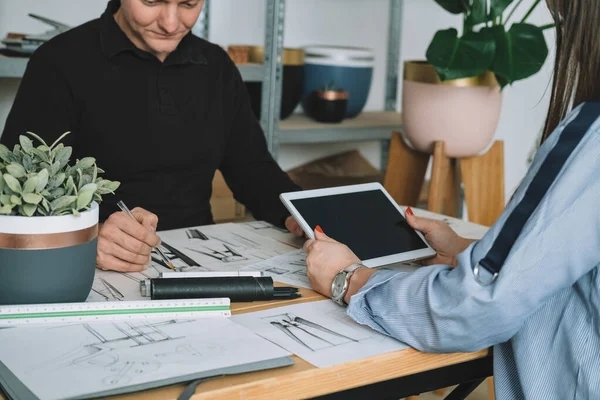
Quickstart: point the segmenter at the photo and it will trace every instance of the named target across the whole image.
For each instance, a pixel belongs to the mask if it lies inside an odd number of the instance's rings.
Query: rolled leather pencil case
[[[271,277],[213,277],[211,278],[159,278],[150,280],[150,291],[152,300],[199,298],[229,298],[233,302],[247,302],[273,299],[274,289],[273,281]]]

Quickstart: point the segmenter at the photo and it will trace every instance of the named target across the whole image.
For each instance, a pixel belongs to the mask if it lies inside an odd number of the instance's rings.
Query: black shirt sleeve
[[[57,67],[47,59],[43,53],[43,47],[39,48],[32,56],[28,63],[26,70],[21,82],[14,102],[6,121],[5,127],[0,140],[9,148],[18,143],[18,137],[28,131],[32,132],[40,136],[49,144],[67,131],[73,131],[76,118],[72,93],[66,80]],[[73,132],[61,141],[66,145],[73,145]]]
[[[264,133],[252,110],[247,90],[238,69],[225,53],[227,58],[225,62],[230,80],[231,93],[233,104],[233,111],[230,131],[227,136],[224,157],[219,168],[233,193],[235,198],[247,207],[256,219],[266,221],[278,226],[283,227],[286,218],[290,215],[279,199],[281,193],[301,190],[277,164],[268,150]]]

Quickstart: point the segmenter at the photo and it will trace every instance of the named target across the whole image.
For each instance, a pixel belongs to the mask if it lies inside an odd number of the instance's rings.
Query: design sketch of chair
[[[209,240],[208,236],[207,236],[199,230],[198,229],[192,228],[193,229],[188,229],[186,230],[186,234],[189,239],[196,239],[205,240],[203,241]]]
[[[221,251],[212,249],[205,247],[209,252],[191,248],[187,248],[190,250],[216,259],[222,262],[226,263],[240,261],[248,260],[248,258],[244,256],[235,250],[227,244],[223,244],[223,247],[227,250]]]
[[[291,313],[287,313],[264,318],[263,319],[267,321],[274,327],[278,329],[294,341],[312,351],[328,347],[332,347],[349,342],[358,342],[358,340],[334,331],[321,325],[297,316]],[[322,343],[322,346],[315,346],[307,343],[306,339],[300,338],[304,334]],[[339,340],[335,341],[331,338],[327,338],[328,335]]]

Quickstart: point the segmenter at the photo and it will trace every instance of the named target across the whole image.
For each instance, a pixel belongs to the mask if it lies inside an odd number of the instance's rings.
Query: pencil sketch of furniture
[[[282,332],[297,343],[312,351],[322,350],[322,349],[336,346],[351,342],[358,342],[358,340],[334,331],[322,325],[313,322],[290,313],[285,313],[262,318],[265,321]]]
[[[105,279],[97,276],[94,280],[92,291],[97,294],[103,298],[107,301],[124,301],[124,295],[113,285]]]
[[[201,265],[191,258],[183,253],[179,250],[163,241],[161,241],[161,247],[164,249],[167,256],[171,261],[176,260],[180,260],[190,267],[201,267]],[[164,266],[164,262],[160,264]]]
[[[122,322],[107,324],[88,324],[54,327],[49,329],[67,329],[76,337],[81,337],[81,330],[84,330],[88,339],[70,351],[57,358],[49,360],[37,366],[34,370],[82,368],[95,369],[99,373],[104,374],[103,383],[110,386],[128,384],[134,376],[142,376],[158,369],[164,364],[169,363],[193,362],[200,357],[208,357],[225,351],[220,345],[212,343],[196,344],[176,344],[183,336],[171,336],[163,328],[189,322],[184,320],[169,320],[154,323],[142,322]],[[148,347],[142,357],[131,355],[130,350],[141,347]],[[173,346],[166,349],[162,347],[154,349],[153,344],[172,342]],[[78,330],[76,334],[73,330]]]
[[[212,249],[206,246],[202,246],[208,251],[204,251],[192,248],[187,248],[188,250],[211,257],[225,263],[227,263],[248,260],[248,258],[240,253],[231,246],[227,244],[223,244],[224,250],[218,250]]]
[[[287,229],[277,227],[265,221],[254,221],[246,223],[246,225],[252,228],[257,231],[264,230],[274,230],[278,232],[285,233],[289,233]]]
[[[186,230],[186,234],[189,239],[196,239],[205,240],[203,241],[209,240],[209,237],[207,236],[199,230],[195,228],[191,228]]]

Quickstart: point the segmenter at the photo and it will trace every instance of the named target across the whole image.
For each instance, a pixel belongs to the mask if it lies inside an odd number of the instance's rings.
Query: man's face
[[[133,37],[134,44],[141,49],[158,56],[165,56],[174,51],[184,36],[189,33],[196,22],[201,12],[204,0],[121,0],[121,7],[119,12]]]

